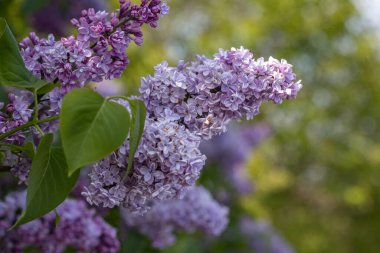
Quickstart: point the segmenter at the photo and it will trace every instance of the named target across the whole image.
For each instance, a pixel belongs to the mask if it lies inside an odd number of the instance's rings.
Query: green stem
[[[129,98],[125,96],[110,96],[105,99],[108,101],[114,99],[123,99],[129,101]]]
[[[59,118],[59,116],[55,116],[51,117],[35,121],[32,121],[20,126],[13,129],[1,135],[0,136],[0,141],[8,137],[17,132],[28,128],[32,126],[48,122],[56,120],[60,119]]]
[[[33,121],[37,121],[38,119],[38,102],[37,91],[35,88],[33,92],[34,98],[34,112]]]
[[[6,143],[2,143],[1,146],[8,147],[10,149],[16,150],[23,151],[23,148],[20,146],[15,145]]]
[[[38,121],[38,102],[37,91],[35,88],[33,92],[34,98],[34,111],[33,122],[35,123],[34,126],[39,132],[43,137],[46,134],[43,131],[36,122]]]
[[[45,135],[44,131],[40,128],[38,124],[35,124],[34,126],[43,137]]]

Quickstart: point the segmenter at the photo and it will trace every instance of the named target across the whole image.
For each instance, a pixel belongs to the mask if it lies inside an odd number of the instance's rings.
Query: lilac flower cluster
[[[27,68],[36,76],[48,81],[53,81],[57,79],[64,85],[73,85],[82,86],[91,81],[99,82],[104,79],[111,79],[119,77],[128,63],[128,59],[124,52],[132,40],[138,45],[142,45],[142,35],[141,28],[144,23],[156,28],[159,17],[167,13],[167,6],[159,0],[142,0],[141,5],[131,4],[130,1],[120,0],[120,9],[110,14],[104,11],[95,12],[92,8],[82,11],[82,16],[78,19],[72,19],[72,24],[77,27],[78,33],[77,37],[71,36],[56,42],[53,35],[49,35],[47,39],[39,39],[36,34],[32,33],[20,43],[22,55]]]
[[[243,48],[237,49],[233,48],[227,51],[221,49],[218,54],[215,54],[213,59],[209,59],[203,56],[198,56],[197,61],[187,64],[180,62],[177,67],[170,67],[164,62],[156,66],[154,75],[143,78],[140,90],[141,98],[145,101],[151,117],[158,117],[167,109],[171,110],[181,118],[177,121],[184,125],[191,131],[207,139],[226,130],[226,125],[232,120],[238,120],[245,116],[249,120],[258,113],[261,102],[272,101],[280,104],[283,100],[294,98],[302,86],[300,81],[296,82],[296,77],[292,70],[292,66],[284,60],[279,61],[271,57],[267,62],[262,58],[255,60],[251,52]]]
[[[253,220],[244,216],[240,221],[240,228],[242,233],[249,245],[253,252],[258,253],[293,253],[294,251],[290,246],[275,230],[272,226],[265,221],[259,220]]]
[[[294,82],[296,76],[292,73],[291,66],[284,61],[278,61],[271,58],[267,63],[262,60],[253,60],[252,55],[247,49],[233,49],[229,51],[220,51],[213,60],[209,60],[204,57],[198,57],[198,62],[191,63],[188,68],[183,62],[176,68],[169,68],[165,62],[155,68],[157,74],[142,79],[140,92],[148,111],[145,130],[139,147],[134,160],[132,173],[124,180],[125,169],[128,165],[128,155],[129,139],[125,141],[124,145],[107,158],[95,164],[90,174],[91,184],[83,194],[90,204],[101,205],[105,207],[120,205],[141,213],[145,212],[154,200],[164,200],[181,198],[188,187],[193,186],[199,175],[205,163],[205,157],[199,150],[201,138],[208,139],[224,130],[226,124],[233,119],[239,119],[244,116],[250,118],[258,112],[258,106],[264,101],[271,100],[278,104],[285,99],[294,98],[301,87],[300,82]],[[231,101],[238,97],[243,98],[242,102],[230,104],[226,101]]]
[[[77,29],[78,33],[77,37],[71,36],[56,41],[52,34],[45,38],[41,39],[34,33],[20,42],[21,51],[26,67],[36,76],[44,80],[52,82],[60,82],[63,87],[58,87],[51,91],[44,100],[49,100],[45,104],[49,107],[53,115],[57,115],[61,105],[62,99],[65,94],[74,88],[81,87],[90,82],[99,82],[105,79],[111,79],[120,77],[129,62],[128,58],[125,52],[132,40],[138,45],[141,45],[143,36],[141,29],[143,24],[148,24],[152,27],[156,27],[158,19],[163,15],[168,13],[168,8],[165,2],[158,0],[142,0],[140,5],[133,4],[129,1],[124,0],[120,0],[120,8],[116,12],[108,13],[104,11],[95,12],[92,8],[82,11],[82,16],[78,19],[72,19],[72,23]]]
[[[59,225],[55,228],[55,218],[54,213],[50,213],[39,219],[21,226],[11,231],[7,231],[11,225],[15,222],[25,202],[25,192],[15,192],[8,195],[4,202],[0,202],[0,245],[3,253],[23,252],[27,248],[33,247],[44,253],[57,253],[64,252],[66,247],[70,247],[79,252],[110,253],[116,253],[119,249],[119,242],[116,236],[116,231],[110,226],[100,217],[96,215],[94,211],[87,208],[85,202],[76,200],[67,200],[56,209],[61,217]]]
[[[155,120],[147,118],[145,125],[145,129],[138,149],[136,153],[132,172],[128,176],[127,180],[123,180],[128,160],[129,143],[128,140],[116,151],[108,157],[93,165],[91,173],[89,174],[91,181],[90,185],[83,194],[91,204],[100,205],[107,207],[113,207],[121,204],[133,211],[137,211],[143,213],[151,205],[153,200],[164,200],[182,197],[183,193],[188,187],[193,186],[205,162],[206,157],[200,153],[198,147],[200,143],[200,138],[188,131],[185,127],[174,122],[172,118],[168,117]]]
[[[264,139],[268,136],[271,130],[267,124],[262,123],[262,124],[242,126],[234,126],[229,128],[228,132],[219,136],[215,136],[211,141],[201,143],[200,150],[206,155],[209,163],[216,164],[222,171],[223,175],[239,194],[247,194],[251,192],[253,188],[252,183],[248,176],[244,166],[247,158],[250,154],[255,146],[256,146]]]
[[[148,237],[152,242],[152,246],[156,248],[163,248],[172,245],[175,241],[175,237],[174,232],[185,232],[190,233],[199,230],[210,235],[216,236],[223,232],[228,222],[227,218],[228,212],[228,208],[220,205],[215,201],[207,190],[202,187],[192,187],[185,195],[182,200],[176,200],[156,202],[154,206],[143,216],[135,215],[123,209],[122,214],[127,225],[132,228],[136,228],[140,232]]]

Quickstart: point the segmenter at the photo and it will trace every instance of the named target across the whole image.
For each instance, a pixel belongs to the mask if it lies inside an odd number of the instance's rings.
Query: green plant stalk
[[[34,110],[33,121],[36,122],[38,121],[38,102],[37,91],[35,88],[33,92],[34,98]],[[45,135],[45,134],[41,128],[40,128],[38,124],[34,124],[34,127],[38,130],[42,137],[43,136]]]
[[[59,118],[59,116],[54,116],[52,117],[47,118],[40,120],[34,121],[34,120],[29,122],[25,124],[15,128],[1,135],[0,136],[0,141],[19,131],[29,128],[29,127],[44,123],[56,120],[60,119]]]
[[[110,96],[105,98],[107,99],[105,100],[109,101],[113,99],[122,99],[128,101],[129,101],[129,98],[125,96]]]

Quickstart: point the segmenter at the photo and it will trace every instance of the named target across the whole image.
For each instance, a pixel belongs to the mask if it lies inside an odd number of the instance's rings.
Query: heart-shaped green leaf
[[[53,210],[60,204],[63,202],[74,186],[79,175],[79,172],[68,178],[68,171],[67,166],[62,148],[58,147],[52,147],[53,138],[53,134],[46,134],[41,140],[32,163],[27,190],[26,208],[19,219],[13,227],[29,222],[46,214]]]
[[[48,83],[48,82],[43,81],[36,78],[27,70],[25,66],[19,50],[17,42],[14,37],[5,19],[0,18],[0,85],[10,86],[27,89],[37,89],[42,87]]]
[[[144,102],[140,100],[128,100],[131,108],[132,116],[131,121],[130,138],[129,143],[130,141],[130,147],[127,172],[128,173],[132,167],[135,154],[137,149],[140,142],[141,137],[143,133],[146,115],[146,110]]]
[[[72,91],[66,95],[63,101],[60,117],[60,127],[62,143],[69,168],[70,175],[79,168],[97,161],[110,154],[124,142],[129,132],[130,118],[129,113],[123,106],[117,103],[109,101],[90,89],[84,88],[80,88]]]

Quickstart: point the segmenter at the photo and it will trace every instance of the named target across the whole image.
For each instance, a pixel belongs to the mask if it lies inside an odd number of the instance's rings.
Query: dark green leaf
[[[130,139],[130,149],[128,161],[128,165],[127,172],[129,172],[132,167],[135,154],[137,149],[140,142],[141,137],[144,130],[144,127],[146,115],[146,110],[144,102],[140,100],[128,100],[131,108],[132,116],[131,120]]]
[[[29,14],[35,12],[39,10],[48,4],[50,2],[47,0],[25,0],[23,5],[22,6],[22,10],[24,14]]]
[[[17,42],[14,37],[5,19],[0,18],[0,85],[11,86],[20,88],[31,89],[37,89],[42,87],[48,83],[36,78],[27,70],[25,66],[19,50]]]
[[[64,201],[67,196],[75,184],[78,177],[79,173],[69,177],[66,163],[62,148],[58,147],[52,147],[53,135],[51,134],[47,134],[42,138],[38,147],[37,152],[33,160],[31,170],[29,176],[29,181],[27,191],[26,207],[19,219],[13,227],[29,222],[46,214],[53,210]]]
[[[34,146],[32,142],[28,142],[23,146],[21,147],[23,152],[25,152],[28,156],[29,158],[33,159],[35,154]]]
[[[61,86],[58,84],[56,84],[52,82],[48,83],[44,86],[42,87],[37,90],[37,94],[40,95],[45,94],[49,92],[55,88]]]
[[[63,101],[60,118],[60,127],[62,142],[69,169],[69,173],[71,174],[81,167],[97,161],[108,155],[122,144],[128,135],[129,129],[130,119],[128,111],[122,105],[109,101],[90,89],[84,88],[80,88],[72,91],[66,95]]]
[[[7,102],[8,98],[7,93],[3,87],[1,85],[0,87],[0,102],[4,102],[2,103],[7,104]]]

